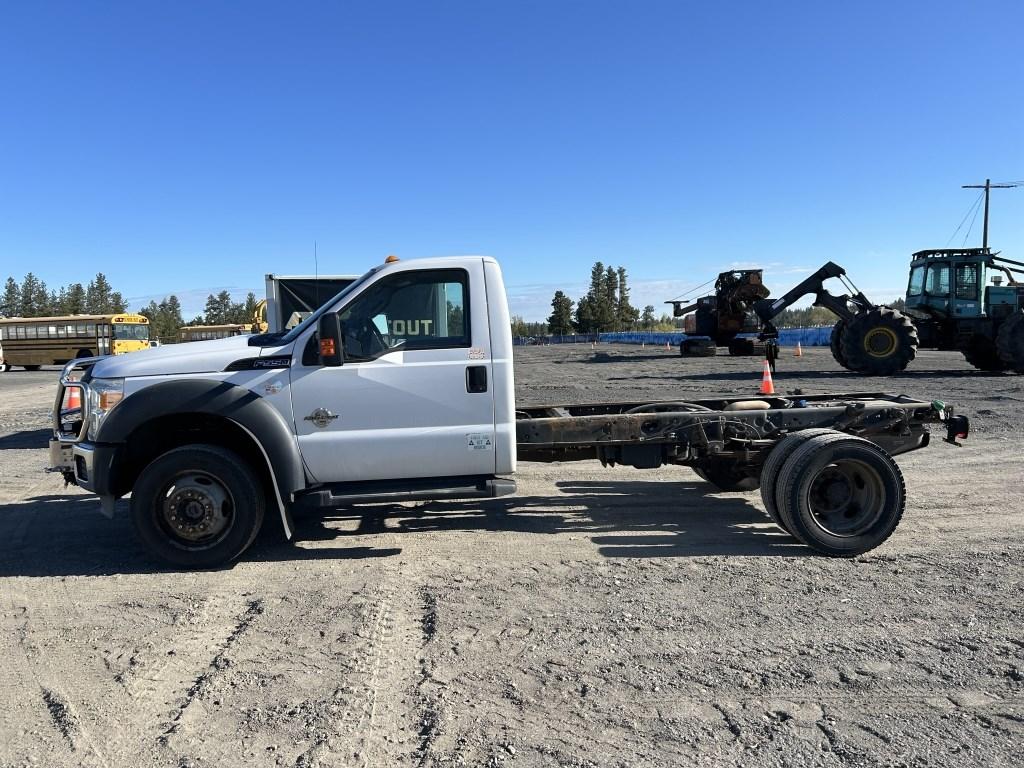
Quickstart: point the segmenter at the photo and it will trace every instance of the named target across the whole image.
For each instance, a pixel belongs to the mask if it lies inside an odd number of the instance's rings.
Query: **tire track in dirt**
[[[420,689],[426,677],[422,659],[422,650],[433,634],[436,624],[436,604],[423,592],[403,583],[378,587],[362,617],[361,635],[365,640],[351,657],[351,666],[344,685],[336,689],[330,698],[319,703],[321,709],[340,707],[340,712],[328,721],[326,730],[294,762],[295,768],[309,768],[320,765],[370,766],[424,764],[437,720],[436,710]]]

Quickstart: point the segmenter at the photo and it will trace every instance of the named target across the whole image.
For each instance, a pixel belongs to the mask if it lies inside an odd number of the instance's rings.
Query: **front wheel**
[[[210,568],[227,564],[239,556],[254,540],[262,524],[265,508],[263,486],[247,464],[237,454],[217,446],[197,444],[174,449],[158,457],[143,470],[136,483],[131,496],[131,512],[135,529],[146,548],[157,557],[176,566],[186,568]]]
[[[868,375],[891,375],[904,370],[915,357],[919,340],[917,331],[909,317],[898,311],[883,306],[855,315],[845,326],[841,332],[841,349],[847,368]]]
[[[846,321],[840,317],[833,327],[830,336],[830,346],[831,352],[836,362],[844,368],[849,368],[847,360],[843,351],[843,336],[846,325]]]

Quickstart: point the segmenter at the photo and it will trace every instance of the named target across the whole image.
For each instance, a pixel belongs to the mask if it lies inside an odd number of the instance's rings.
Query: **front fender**
[[[190,414],[207,414],[228,419],[248,433],[262,453],[273,482],[286,534],[290,539],[293,528],[288,513],[288,506],[294,493],[306,487],[305,474],[293,430],[278,411],[257,394],[241,386],[218,380],[189,379],[155,384],[133,393],[114,408],[104,421],[97,435],[97,442],[103,444],[124,444],[135,430],[147,422],[163,417]]]

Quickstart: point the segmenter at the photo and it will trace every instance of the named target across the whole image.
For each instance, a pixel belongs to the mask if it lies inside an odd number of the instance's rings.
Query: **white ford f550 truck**
[[[155,555],[179,567],[216,567],[245,552],[265,520],[278,519],[286,537],[293,537],[292,510],[400,500],[492,497],[514,492],[516,462],[591,460],[651,469],[667,463],[688,466],[720,490],[760,490],[766,510],[777,524],[814,550],[830,555],[851,556],[875,547],[891,534],[905,511],[905,487],[893,455],[929,445],[929,423],[942,425],[949,443],[968,434],[968,421],[940,403],[871,393],[790,397],[718,397],[684,401],[565,404],[515,408],[509,311],[499,264],[486,256],[389,261],[368,271],[291,331],[166,346],[130,355],[72,361],[62,372],[55,403],[51,463],[71,482],[99,495],[104,512],[112,515],[116,498],[131,494],[131,515],[140,539]]]

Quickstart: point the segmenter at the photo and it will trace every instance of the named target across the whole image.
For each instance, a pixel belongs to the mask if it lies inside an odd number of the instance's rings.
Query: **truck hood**
[[[248,336],[236,336],[222,339],[173,344],[126,354],[107,357],[99,361],[92,370],[91,376],[102,378],[125,378],[141,376],[189,374],[222,371],[231,363],[239,359],[258,357],[264,351],[260,348],[248,346]]]

